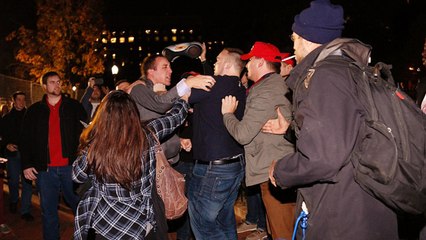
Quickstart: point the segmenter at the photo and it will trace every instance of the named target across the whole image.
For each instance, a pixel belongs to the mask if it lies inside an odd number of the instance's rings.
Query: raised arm
[[[157,138],[161,141],[168,136],[173,133],[175,129],[181,125],[184,121],[188,113],[189,106],[187,102],[182,99],[178,99],[174,104],[172,108],[169,112],[163,116],[159,118],[151,120],[148,124],[148,127],[151,127],[157,136]]]

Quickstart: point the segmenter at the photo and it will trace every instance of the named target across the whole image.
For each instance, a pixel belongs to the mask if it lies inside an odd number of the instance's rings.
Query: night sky
[[[104,17],[109,30],[139,29],[147,19],[158,19],[165,21],[169,16],[193,19],[195,24],[201,28],[202,34],[207,39],[226,39],[228,45],[248,51],[254,41],[263,41],[270,42],[276,45],[283,51],[292,52],[292,44],[289,39],[294,16],[309,5],[310,1],[306,0],[254,1],[226,0],[204,1],[187,0],[183,1],[171,0],[155,0],[151,1],[133,0],[105,0],[105,8],[99,10],[104,12]],[[373,62],[382,61],[393,64],[396,71],[402,71],[409,65],[421,67],[421,54],[426,32],[426,0],[336,0],[332,3],[338,3],[344,6],[346,20],[345,29],[343,33],[344,37],[355,37],[373,46],[372,56]],[[30,27],[35,25],[35,5],[33,0],[0,0],[2,4],[0,10],[0,52],[1,50],[0,61],[3,62],[14,55],[9,51],[5,51],[4,37],[10,32],[16,29],[23,24]],[[0,72],[4,72],[2,67]]]
[[[310,0],[248,1],[233,0],[199,1],[180,1],[158,0],[143,4],[139,1],[107,0],[106,21],[110,27],[119,29],[137,27],[146,18],[150,16],[172,16],[193,17],[202,24],[203,35],[206,39],[225,38],[228,46],[235,47],[248,51],[255,41],[263,41],[275,44],[283,51],[292,52],[292,43],[288,37],[291,33],[291,27],[295,15],[309,6]],[[421,55],[426,34],[426,0],[332,0],[333,3],[342,5],[345,11],[345,28],[343,32],[343,37],[354,37],[372,46],[373,50],[371,55],[373,63],[382,61],[393,65],[393,72],[397,80],[416,82],[418,77],[407,70],[409,66],[422,69],[424,74],[424,68],[421,63]]]

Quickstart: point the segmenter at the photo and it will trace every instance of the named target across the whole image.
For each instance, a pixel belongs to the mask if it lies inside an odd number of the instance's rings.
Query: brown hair
[[[56,76],[60,77],[58,73],[53,71],[51,71],[46,73],[42,76],[41,80],[41,84],[47,85],[45,84],[47,84],[47,80],[49,77]]]
[[[149,69],[154,69],[156,68],[155,63],[157,58],[165,58],[164,56],[160,55],[150,55],[146,57],[142,61],[140,69],[141,73],[141,77],[142,79],[146,79],[147,74]]]
[[[21,95],[26,96],[26,94],[22,91],[17,91],[13,93],[12,98],[14,100],[16,100],[17,96]]]
[[[142,168],[145,167],[146,158],[144,155],[148,148],[147,137],[146,133],[148,130],[146,126],[140,122],[139,112],[135,103],[128,94],[120,90],[113,90],[102,101],[91,124],[84,130],[80,137],[80,152],[87,150],[88,169],[92,169],[97,179],[101,182],[114,183],[118,183],[127,189],[131,189],[131,183],[142,177]]]

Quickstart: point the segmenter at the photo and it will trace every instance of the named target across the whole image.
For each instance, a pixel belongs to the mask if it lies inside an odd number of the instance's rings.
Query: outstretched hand
[[[275,119],[271,119],[266,122],[262,128],[262,132],[266,133],[279,134],[285,134],[287,130],[290,125],[290,122],[286,120],[284,116],[282,114],[279,108],[276,109],[276,110],[278,117]]]
[[[211,76],[205,75],[198,75],[194,76],[189,76],[185,81],[186,84],[191,88],[201,89],[206,91],[210,91],[210,90],[214,85],[216,83],[215,79]]]
[[[236,110],[238,105],[238,101],[237,101],[235,96],[227,95],[229,96],[225,96],[222,100],[222,106],[221,110],[222,114],[230,113],[234,113]]]

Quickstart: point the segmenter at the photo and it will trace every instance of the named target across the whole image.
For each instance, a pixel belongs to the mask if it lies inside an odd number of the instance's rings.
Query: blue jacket
[[[193,105],[194,110],[193,119],[193,137],[192,141],[193,147],[193,156],[195,160],[210,161],[233,156],[244,153],[243,147],[230,135],[223,122],[221,110],[222,102],[222,98],[228,95],[232,95],[236,97],[239,103],[235,114],[239,120],[243,117],[246,99],[245,87],[241,83],[239,78],[235,76],[214,76],[216,82],[210,92],[193,88],[188,102]]]

